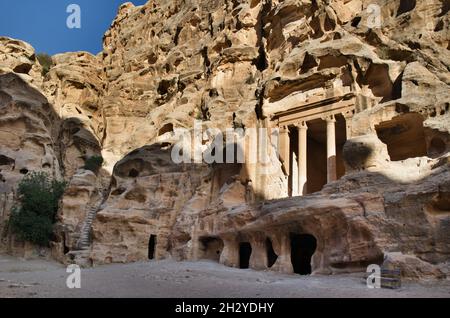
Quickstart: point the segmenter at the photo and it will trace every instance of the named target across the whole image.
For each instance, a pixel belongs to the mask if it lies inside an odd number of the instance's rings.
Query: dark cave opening
[[[302,275],[308,275],[312,273],[311,259],[315,251],[317,246],[317,242],[315,237],[309,234],[291,234],[291,259],[293,267],[295,273]]]
[[[156,239],[157,239],[156,235],[151,235],[149,240],[148,251],[148,259],[151,260],[155,258],[156,243]]]
[[[272,241],[268,238],[267,237],[266,242],[267,255],[268,267],[270,268],[275,264],[278,258],[278,255],[274,252]]]
[[[250,243],[246,242],[242,242],[239,246],[239,259],[240,267],[241,269],[245,269],[249,268],[251,254],[252,252],[252,248]]]

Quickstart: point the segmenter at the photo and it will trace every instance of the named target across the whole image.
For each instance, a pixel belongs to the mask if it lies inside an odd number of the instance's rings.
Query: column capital
[[[288,126],[284,125],[280,125],[279,128],[280,133],[288,133],[289,131],[289,130]]]
[[[328,115],[322,116],[322,120],[326,121],[328,123],[335,123],[336,121],[335,115],[334,114],[332,115]]]
[[[351,119],[355,114],[355,110],[349,110],[342,113],[342,114],[345,119]]]
[[[307,123],[304,121],[300,121],[296,123],[295,126],[300,129],[305,129],[307,130],[308,128]]]

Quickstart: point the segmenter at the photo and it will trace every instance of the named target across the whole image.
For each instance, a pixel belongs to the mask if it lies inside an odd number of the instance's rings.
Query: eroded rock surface
[[[449,236],[450,70],[448,1],[439,0],[415,1],[354,0],[310,1],[242,0],[158,1],[137,8],[130,3],[123,4],[104,38],[104,50],[96,56],[83,52],[54,55],[54,65],[44,77],[30,45],[17,40],[0,38],[0,134],[1,222],[5,222],[14,199],[14,187],[26,171],[45,169],[70,181],[60,210],[53,253],[60,261],[90,263],[131,262],[150,258],[213,259],[227,265],[288,272],[326,274],[364,270],[371,263],[400,268],[407,278],[444,278],[448,275],[450,246]],[[197,119],[202,129],[265,128],[270,132],[258,131],[257,137],[268,136],[274,127],[281,130],[281,153],[276,153],[276,142],[255,142],[257,151],[268,152],[269,163],[177,164],[170,158],[185,130],[193,130]],[[102,154],[106,163],[96,175],[82,169],[86,158]],[[206,134],[200,142],[205,152],[215,137]]]

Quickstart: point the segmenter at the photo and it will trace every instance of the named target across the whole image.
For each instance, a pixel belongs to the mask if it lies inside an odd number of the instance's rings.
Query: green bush
[[[84,169],[89,170],[95,173],[97,173],[103,164],[104,160],[103,157],[99,156],[91,156],[93,157],[89,157],[85,162],[85,164]]]
[[[20,205],[13,207],[11,217],[9,223],[11,231],[21,239],[42,246],[47,246],[51,238],[53,231],[53,225],[55,221],[55,217],[58,210],[59,202],[65,190],[66,183],[50,179],[47,173],[41,172],[34,172],[25,176],[19,184],[18,189],[18,193],[20,197]]]
[[[53,65],[53,61],[51,56],[45,53],[40,53],[36,55],[36,57],[43,68],[42,71],[42,75],[44,76],[48,73],[50,69]]]

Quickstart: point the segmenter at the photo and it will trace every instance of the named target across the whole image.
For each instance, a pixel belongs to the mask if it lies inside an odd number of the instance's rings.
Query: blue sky
[[[0,0],[0,36],[6,36],[29,42],[38,52],[45,52],[52,55],[58,53],[73,51],[87,51],[96,54],[102,50],[102,38],[116,15],[119,5],[128,1],[118,0]],[[81,9],[81,29],[69,29],[66,24],[67,19],[70,14],[65,11],[70,4],[78,4]],[[146,4],[147,0],[130,0],[136,5]]]

